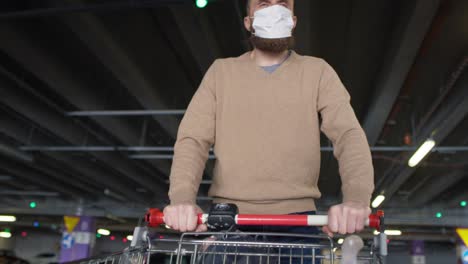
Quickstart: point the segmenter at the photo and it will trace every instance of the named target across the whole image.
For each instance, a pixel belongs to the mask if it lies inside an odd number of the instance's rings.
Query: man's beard
[[[267,52],[276,53],[280,53],[290,49],[293,48],[295,40],[293,36],[285,38],[270,39],[262,38],[256,36],[252,34],[250,38],[250,41],[253,46],[254,47],[260,50]]]

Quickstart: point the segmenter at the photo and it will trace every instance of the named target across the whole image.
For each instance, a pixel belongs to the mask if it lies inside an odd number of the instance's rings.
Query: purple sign
[[[467,264],[468,264],[468,247],[462,244],[461,243],[458,247],[459,254],[461,261],[460,263]]]
[[[413,240],[411,246],[411,255],[424,255],[424,241],[420,240]]]
[[[412,259],[411,263],[414,264],[426,264],[426,259],[424,255],[424,241],[420,240],[413,240],[411,244],[411,255],[412,255],[411,259]]]
[[[66,216],[65,219],[66,230],[64,230],[61,243],[60,263],[68,262],[86,258],[90,257],[94,244],[95,238],[95,225],[94,218],[85,216]]]

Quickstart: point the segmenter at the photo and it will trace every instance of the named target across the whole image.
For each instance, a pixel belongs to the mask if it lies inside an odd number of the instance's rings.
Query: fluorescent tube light
[[[410,159],[408,163],[408,164],[410,167],[414,167],[419,164],[424,157],[433,149],[436,143],[434,140],[430,139],[427,139],[423,144],[414,154]]]
[[[0,222],[14,222],[16,221],[16,217],[15,216],[7,215],[0,215]]]
[[[383,195],[378,195],[374,200],[372,203],[372,207],[375,208],[379,207],[381,203],[385,200],[385,196]]]
[[[385,234],[389,236],[397,236],[402,235],[402,232],[399,230],[385,230]],[[380,233],[379,231],[375,230],[374,233],[374,235],[379,235]]]
[[[110,231],[106,229],[98,229],[97,232],[99,234],[106,236],[110,235]]]

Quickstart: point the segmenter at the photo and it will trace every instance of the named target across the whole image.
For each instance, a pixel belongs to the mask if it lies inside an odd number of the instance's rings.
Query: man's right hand
[[[170,205],[164,208],[163,212],[164,214],[164,221],[171,229],[176,230],[182,232],[193,232],[191,231],[200,232],[206,232],[208,227],[204,224],[198,225],[198,214],[203,212],[200,207],[192,204],[179,204],[177,205]]]

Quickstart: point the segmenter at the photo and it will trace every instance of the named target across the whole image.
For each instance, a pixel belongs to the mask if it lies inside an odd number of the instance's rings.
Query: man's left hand
[[[343,235],[362,231],[365,226],[365,222],[370,214],[371,210],[369,206],[358,202],[346,202],[330,207],[328,214],[328,225],[323,227],[322,231],[331,237],[333,237],[333,233],[339,233]]]

